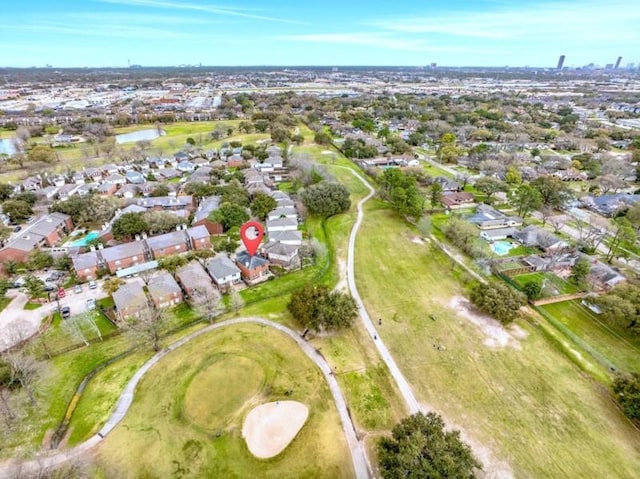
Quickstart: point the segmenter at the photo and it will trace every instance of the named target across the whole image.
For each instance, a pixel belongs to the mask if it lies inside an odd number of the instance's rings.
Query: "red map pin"
[[[264,234],[264,230],[262,225],[255,221],[250,221],[240,226],[240,236],[243,243],[250,256],[254,256],[260,244]]]

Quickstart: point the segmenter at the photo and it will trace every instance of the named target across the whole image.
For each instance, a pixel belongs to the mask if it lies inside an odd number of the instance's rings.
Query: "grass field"
[[[579,291],[576,286],[550,272],[536,272],[534,273],[530,273],[518,275],[512,277],[513,281],[522,286],[531,281],[540,281],[543,285],[543,297],[547,297],[575,293]]]
[[[332,477],[352,477],[351,461],[332,398],[320,373],[291,340],[280,333],[255,325],[240,325],[206,334],[172,353],[148,373],[139,386],[132,407],[123,421],[106,439],[98,450],[99,459],[107,464],[105,469],[119,477]],[[258,460],[249,453],[241,436],[242,419],[247,412],[258,404],[285,398],[296,400],[308,404],[310,411],[308,422],[288,448],[281,455],[269,460]]]
[[[481,446],[481,458],[485,459],[489,450],[494,461],[505,461],[517,477],[636,477],[640,466],[640,433],[629,424],[605,389],[588,378],[534,327],[525,322],[518,322],[521,333],[511,339],[513,345],[501,348],[485,346],[486,332],[453,310],[450,304],[452,298],[463,293],[463,288],[452,273],[452,263],[434,248],[416,241],[416,232],[404,225],[394,213],[374,201],[368,207],[356,251],[356,276],[359,289],[371,316],[384,318],[384,323],[378,330],[421,401],[444,416],[454,426],[463,428],[471,442]],[[429,313],[436,313],[437,321],[427,320]],[[444,346],[440,351],[433,344]]]
[[[619,371],[634,372],[640,373],[640,339],[619,328],[606,324],[595,314],[578,301],[568,301],[543,306],[539,308],[549,314],[566,326],[616,366]]]

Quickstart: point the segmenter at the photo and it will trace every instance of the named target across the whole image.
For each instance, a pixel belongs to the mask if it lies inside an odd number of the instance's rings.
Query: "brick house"
[[[52,213],[43,217],[26,228],[17,236],[3,247],[0,251],[0,262],[11,260],[20,262],[24,262],[31,251],[45,247],[53,247],[59,244],[63,236],[73,229],[73,223],[70,216],[60,213]]]
[[[172,306],[181,303],[183,300],[183,296],[181,288],[171,274],[165,272],[151,278],[148,284],[148,288],[149,294],[156,308],[162,308]]]
[[[217,210],[220,204],[220,196],[211,196],[203,199],[200,203],[197,210],[195,211],[192,226],[197,226],[202,225],[206,227],[210,235],[219,235],[223,234],[223,227],[220,223],[209,220],[208,217],[210,213]]]
[[[97,251],[91,251],[79,255],[72,258],[73,267],[79,280],[84,282],[97,279],[100,261]]]
[[[130,317],[137,317],[149,308],[149,304],[148,299],[140,283],[136,282],[131,282],[122,286],[112,295],[114,302],[118,319],[124,320]]]
[[[161,235],[148,238],[146,242],[151,253],[155,260],[164,257],[180,253],[183,253],[189,250],[189,245],[187,240],[187,236],[183,230],[179,230]]]
[[[211,277],[207,273],[198,261],[191,261],[191,262],[179,268],[175,273],[176,279],[191,302],[196,304],[217,293],[213,285]]]
[[[135,242],[126,243],[121,245],[115,246],[101,250],[101,254],[107,267],[111,273],[115,273],[116,271],[146,262],[145,251],[144,245],[142,241],[133,241]]]
[[[255,255],[251,256],[248,252],[242,251],[236,255],[236,264],[241,272],[242,279],[248,282],[253,282],[267,276],[269,271],[269,261],[263,257]]]
[[[191,249],[196,250],[200,250],[211,249],[210,233],[204,225],[198,225],[200,226],[193,227],[186,230],[186,233],[189,240],[189,245]]]

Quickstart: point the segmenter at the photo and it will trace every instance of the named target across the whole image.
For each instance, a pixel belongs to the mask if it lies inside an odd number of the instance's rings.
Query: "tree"
[[[512,165],[507,170],[505,174],[505,181],[509,184],[520,184],[522,181],[522,176],[520,172],[516,167]]]
[[[203,297],[198,299],[199,301],[196,307],[196,311],[206,320],[211,324],[216,317],[224,311],[224,307],[222,303],[222,299],[219,293],[215,291],[211,291]],[[242,305],[236,309],[241,309]],[[238,306],[234,304],[232,307]]]
[[[457,160],[460,154],[460,152],[456,144],[456,136],[452,133],[448,132],[443,134],[440,140],[440,144],[436,152],[436,155],[440,162],[447,163],[457,163]]]
[[[636,421],[640,421],[640,375],[636,373],[632,373],[628,375],[620,375],[615,378],[613,385],[613,391],[616,398],[620,404],[625,415],[632,420]]]
[[[417,186],[415,177],[396,168],[391,168],[385,170],[379,179],[380,185],[380,194],[383,199],[390,202],[394,209],[402,215],[414,218],[419,218],[422,214],[425,200]],[[435,189],[436,197],[438,193]]]
[[[56,153],[54,149],[47,145],[37,145],[27,152],[27,156],[28,160],[32,162],[53,163],[57,158]]]
[[[175,227],[185,222],[185,220],[168,211],[160,211],[150,210],[141,214],[148,227],[147,232],[152,235],[169,232],[175,230]]]
[[[168,316],[165,310],[152,307],[148,307],[136,316],[132,316],[126,319],[124,327],[127,335],[134,344],[151,347],[155,352],[160,350],[160,346],[161,333],[168,321]]]
[[[479,283],[471,289],[470,299],[474,305],[484,312],[493,316],[504,324],[506,324],[514,320],[517,316],[520,308],[526,304],[525,295],[502,283]]]
[[[443,193],[443,188],[441,184],[437,182],[435,182],[430,185],[428,189],[429,193],[429,198],[431,206],[431,210],[433,213],[434,208],[439,205],[442,199]]]
[[[245,223],[249,218],[246,208],[237,204],[229,203],[223,203],[218,210],[211,212],[208,217],[212,221],[222,224],[225,231],[226,231],[234,227],[238,227]]]
[[[164,270],[173,274],[176,270],[188,262],[186,256],[176,255],[169,256],[163,257],[158,260],[158,268]]]
[[[589,260],[584,257],[580,257],[571,268],[571,274],[568,279],[575,284],[581,289],[586,289],[588,286],[587,279],[589,276],[591,269],[591,264]]]
[[[616,287],[607,293],[590,299],[601,311],[600,317],[606,322],[620,328],[626,329],[635,334],[640,334],[640,288],[631,284],[624,284]]]
[[[159,184],[161,185],[156,186],[151,192],[149,196],[154,197],[160,197],[167,196],[169,193],[169,188],[168,186],[164,184]]]
[[[327,145],[331,144],[332,139],[330,135],[326,132],[322,130],[320,130],[315,134],[314,138],[314,142],[319,145]]]
[[[266,193],[259,192],[255,194],[251,203],[251,210],[252,214],[260,220],[263,221],[265,220],[269,212],[273,210],[277,207],[277,203],[275,199]]]
[[[18,194],[17,194],[12,198],[15,200],[23,201],[28,204],[32,207],[36,204],[38,199],[37,195],[33,192],[23,192]]]
[[[45,291],[45,286],[44,282],[35,276],[31,275],[27,275],[24,279],[24,284],[31,298],[35,298],[41,296]]]
[[[326,218],[345,211],[349,209],[351,205],[350,194],[348,190],[344,185],[337,183],[322,181],[322,182],[312,185],[302,191],[301,198],[304,205],[311,214],[317,215]]]
[[[615,223],[617,227],[615,234],[609,245],[609,251],[606,258],[607,262],[611,262],[613,258],[618,252],[623,243],[633,243],[636,238],[635,232],[631,224],[628,219],[623,217],[615,220]]]
[[[539,280],[535,280],[533,281],[529,281],[525,283],[522,289],[525,294],[529,300],[535,300],[540,298],[542,294],[542,282]]]
[[[478,179],[474,185],[476,189],[486,195],[488,200],[496,193],[500,191],[506,191],[507,189],[506,185],[498,179],[493,177],[486,176]]]
[[[9,384],[18,384],[26,392],[30,402],[33,406],[36,401],[36,394],[39,384],[43,378],[44,372],[42,364],[33,357],[22,350],[13,352],[4,352],[2,355],[2,361],[7,367],[9,372],[9,376],[8,380]]]
[[[572,197],[571,190],[563,183],[561,179],[555,176],[548,175],[538,177],[530,183],[531,187],[535,188],[540,194],[544,205],[553,208],[559,208],[564,205],[565,202]]]
[[[8,290],[12,287],[13,283],[11,281],[4,277],[0,277],[0,298],[6,297],[5,296]]]
[[[326,286],[307,284],[292,293],[287,308],[294,318],[307,330],[315,331],[332,330],[350,326],[357,315],[357,308],[354,299],[338,291],[331,292]]]
[[[113,222],[112,227],[113,237],[118,240],[125,239],[132,239],[133,237],[149,230],[149,225],[145,220],[142,213],[125,213]]]
[[[538,190],[537,190],[528,184],[521,184],[511,196],[511,201],[514,207],[516,207],[518,211],[518,216],[525,218],[531,211],[539,209],[543,203],[542,197]]]
[[[14,188],[12,185],[6,184],[0,184],[0,201],[4,201],[8,199],[12,196],[14,192]]]
[[[482,469],[481,464],[474,456],[469,446],[460,439],[460,432],[456,430],[447,431],[442,417],[435,413],[426,414],[419,412],[404,419],[392,429],[392,437],[384,437],[378,441],[378,453],[381,477],[385,479],[415,479],[466,478],[471,479],[475,477],[474,469]]]
[[[239,312],[245,305],[245,301],[240,295],[238,291],[233,287],[229,293],[229,308],[233,311],[236,316]]]
[[[121,278],[115,277],[111,278],[107,279],[103,282],[102,287],[103,291],[104,291],[109,295],[113,295],[120,287],[127,282]]]
[[[31,206],[27,202],[19,200],[7,200],[2,204],[2,208],[3,212],[9,216],[12,220],[17,221],[22,221],[34,214]]]
[[[27,257],[26,266],[28,270],[33,271],[51,267],[54,265],[54,259],[50,253],[40,250],[36,249],[36,250],[31,251]]]

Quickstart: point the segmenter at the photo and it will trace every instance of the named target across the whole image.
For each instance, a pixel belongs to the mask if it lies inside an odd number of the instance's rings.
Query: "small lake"
[[[116,135],[116,143],[120,144],[125,143],[143,141],[150,141],[155,139],[166,133],[162,132],[160,134],[156,128],[142,130],[124,134]]]
[[[12,155],[18,152],[17,146],[14,139],[0,139],[0,154],[3,154]]]

